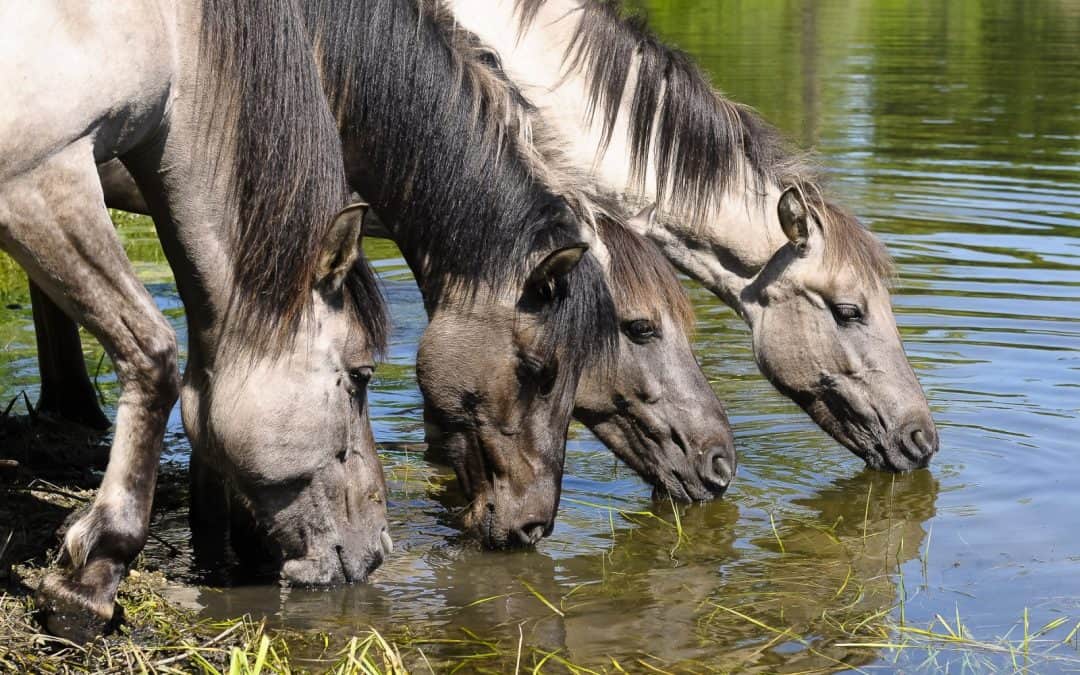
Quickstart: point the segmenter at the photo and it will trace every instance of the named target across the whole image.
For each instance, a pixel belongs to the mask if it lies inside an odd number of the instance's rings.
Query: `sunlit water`
[[[670,506],[651,502],[649,490],[581,427],[573,427],[556,532],[533,553],[481,553],[460,542],[454,529],[451,472],[422,460],[421,402],[411,373],[415,346],[425,323],[417,291],[396,251],[384,242],[368,244],[392,304],[395,329],[389,361],[380,366],[369,400],[392,491],[390,510],[398,550],[366,586],[316,592],[262,586],[222,589],[177,587],[173,597],[214,616],[265,615],[278,624],[350,633],[372,625],[389,634],[469,640],[472,633],[498,645],[419,643],[427,656],[478,654],[470,668],[511,669],[521,640],[524,666],[552,651],[571,662],[612,669],[611,656],[625,667],[805,669],[878,666],[908,669],[972,665],[1012,667],[1012,656],[844,646],[853,642],[904,641],[902,630],[874,637],[865,628],[886,622],[926,628],[940,615],[978,639],[1022,638],[1026,611],[1031,632],[1062,616],[1070,619],[1042,639],[1060,641],[1080,619],[1080,439],[1080,12],[1077,3],[832,1],[815,3],[654,0],[651,16],[658,31],[698,57],[728,95],[756,107],[802,144],[815,146],[834,176],[834,191],[886,241],[900,269],[895,307],[908,351],[934,409],[942,447],[930,470],[896,477],[868,472],[758,376],[742,322],[707,293],[687,283],[698,310],[697,353],[718,394],[727,402],[742,456],[736,485],[722,502],[679,509],[680,538]],[[14,392],[37,388],[29,307],[0,314],[0,387],[5,405]],[[123,227],[129,250],[183,339],[182,311],[148,227],[132,222]],[[150,553],[179,581],[196,578],[187,559],[152,544]],[[186,552],[184,514],[160,514],[155,529]],[[166,455],[180,465],[189,451],[174,413]],[[0,289],[8,303],[26,303],[23,288]],[[1077,667],[1063,661],[1040,660],[1038,671]],[[1077,659],[1076,642],[1052,653]],[[115,401],[107,364],[101,378]],[[92,373],[99,354],[88,348]]]

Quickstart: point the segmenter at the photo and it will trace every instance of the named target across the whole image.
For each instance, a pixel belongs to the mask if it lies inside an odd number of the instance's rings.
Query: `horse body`
[[[558,131],[565,153],[598,190],[617,200],[628,213],[650,204],[658,204],[652,224],[640,230],[661,247],[668,259],[735,309],[752,328],[755,357],[761,370],[779,390],[797,402],[825,430],[875,468],[903,470],[925,465],[939,445],[927,402],[904,353],[888,298],[891,266],[883,246],[849,214],[824,198],[819,174],[788,149],[779,135],[747,108],[721,98],[687,56],[665,46],[638,23],[623,18],[614,4],[571,0],[449,0],[455,19],[495,49],[506,71]]]
[[[346,199],[340,151],[329,110],[315,106],[286,134],[287,119],[264,120],[259,133],[274,128],[280,164],[251,171],[269,155],[254,151],[237,98],[221,99],[228,86],[254,87],[303,79],[318,92],[317,75],[305,49],[299,52],[300,78],[280,67],[290,58],[288,44],[250,41],[234,50],[237,6],[219,2],[40,3],[3,9],[0,129],[0,245],[22,265],[36,286],[99,339],[114,362],[122,389],[109,464],[93,505],[68,530],[61,553],[70,571],[48,576],[39,590],[49,629],[82,640],[111,622],[117,585],[146,540],[153,491],[167,416],[178,395],[182,395],[184,419],[199,465],[217,474],[231,498],[214,519],[243,518],[289,580],[314,583],[362,578],[381,560],[385,546],[385,488],[366,417],[355,414],[382,332],[382,305],[369,270],[357,265],[360,213],[355,209],[333,218]],[[125,162],[146,197],[187,309],[192,345],[182,388],[177,371],[175,335],[131,269],[105,209],[96,164],[118,156]],[[283,10],[274,19],[296,30],[296,18]],[[268,262],[282,274],[270,280],[260,272]],[[316,154],[310,163],[294,161],[300,149]],[[47,57],[38,40],[52,34]],[[253,59],[267,66],[265,71],[251,69]],[[304,203],[281,196],[303,194]]]

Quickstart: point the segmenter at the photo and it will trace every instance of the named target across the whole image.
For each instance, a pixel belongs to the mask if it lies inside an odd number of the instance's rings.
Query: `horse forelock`
[[[341,148],[334,120],[324,97],[303,22],[292,0],[203,0],[200,30],[200,79],[209,76],[199,89],[201,123],[207,152],[216,152],[215,165],[227,169],[226,219],[233,262],[233,284],[227,307],[229,330],[250,351],[284,348],[295,334],[310,306],[320,248],[335,216],[348,199]],[[350,295],[361,321],[378,348],[386,333],[386,308],[369,267],[360,263],[350,275]]]
[[[664,44],[650,31],[642,15],[626,14],[618,0],[581,2],[563,60],[564,77],[574,73],[584,76],[590,122],[599,118],[602,143],[597,152],[600,157],[608,148],[624,99],[630,102],[627,116],[631,191],[644,192],[650,160],[655,162],[655,190],[659,209],[693,226],[704,227],[711,212],[729,192],[750,192],[764,209],[769,186],[803,185],[809,192],[822,193],[824,176],[807,154],[796,150],[778,131],[747,106],[728,100],[714,89],[705,73],[683,52]],[[833,223],[826,231],[829,264],[852,266],[860,275],[888,283],[893,274],[890,258],[881,243],[851,215],[822,197],[816,212],[823,223]],[[519,36],[530,30],[547,0],[515,0]]]
[[[611,254],[608,270],[612,283],[612,292],[617,309],[625,308],[648,309],[660,307],[670,314],[675,321],[686,334],[692,334],[695,322],[694,309],[674,270],[664,256],[652,243],[621,224],[609,218],[603,217],[598,220],[601,238]]]
[[[866,283],[880,283],[888,290],[894,285],[896,274],[894,262],[883,242],[870,231],[849,211],[829,201],[811,207],[822,223],[825,236],[825,264],[834,271],[846,268],[852,269]]]

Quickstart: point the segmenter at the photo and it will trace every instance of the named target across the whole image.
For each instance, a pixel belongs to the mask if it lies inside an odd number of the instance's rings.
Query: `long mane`
[[[233,252],[233,287],[227,310],[231,332],[254,347],[277,348],[295,335],[303,314],[309,308],[320,247],[335,215],[348,201],[341,146],[334,119],[325,100],[302,18],[291,0],[204,0],[200,28],[200,109],[210,111],[200,121],[210,152],[219,152],[216,164],[229,169],[226,202],[229,243]],[[388,327],[385,305],[375,277],[365,260],[359,260],[346,279],[347,295],[376,350],[384,348]]]
[[[827,263],[837,266],[847,264],[869,278],[888,280],[892,275],[892,263],[885,248],[853,215],[827,199],[824,174],[750,107],[723,98],[688,55],[663,43],[648,28],[641,15],[627,15],[617,0],[582,1],[576,11],[578,21],[563,57],[564,75],[583,74],[588,95],[587,110],[591,122],[600,121],[602,143],[598,157],[608,148],[627,93],[630,101],[627,120],[632,190],[644,191],[650,159],[655,163],[655,189],[660,209],[699,226],[729,190],[745,190],[754,193],[763,207],[767,186],[797,187],[825,228]],[[516,0],[520,34],[530,29],[546,0]]]
[[[520,142],[521,123],[517,107],[496,84],[496,76],[457,44],[451,16],[442,9],[413,0],[312,0],[302,5],[321,68],[323,81],[346,148],[350,184],[367,198],[383,219],[396,225],[395,238],[421,276],[426,301],[433,304],[474,299],[481,290],[517,295],[539,255],[579,241],[582,227],[574,205],[543,182],[528,146]],[[609,290],[597,261],[588,253],[569,276],[557,302],[551,304],[543,318],[548,351],[560,351],[576,367],[595,360],[607,360],[617,347],[617,325]]]
[[[530,171],[553,191],[568,200],[572,207],[592,223],[609,254],[607,276],[616,308],[620,311],[662,308],[670,314],[685,333],[692,334],[694,326],[694,309],[673,268],[653,244],[626,226],[613,199],[592,189],[587,179],[566,155],[560,140],[535,107],[505,72],[498,55],[475,35],[449,19],[449,12],[440,23],[460,55],[485,69],[485,88],[506,106],[503,118],[513,120],[508,131],[516,133],[519,145],[531,166]],[[440,0],[424,0],[430,11],[439,15]]]

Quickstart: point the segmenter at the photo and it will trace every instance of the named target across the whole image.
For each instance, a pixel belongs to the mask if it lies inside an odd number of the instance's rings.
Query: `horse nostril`
[[[733,453],[723,446],[717,446],[704,453],[700,476],[705,485],[714,492],[723,493],[732,481],[735,471],[735,458]]]
[[[927,447],[927,442],[921,429],[916,429],[911,433],[911,438],[915,446],[917,447],[925,453],[928,452]]]
[[[393,553],[394,547],[392,539],[385,527],[380,534],[380,542],[383,553],[388,556]]]
[[[533,521],[517,529],[514,533],[518,543],[522,546],[535,546],[544,536],[547,525],[544,521]]]
[[[937,451],[937,438],[932,428],[928,430],[921,427],[917,427],[911,432],[910,437],[912,444],[922,452],[927,457],[933,454]]]

